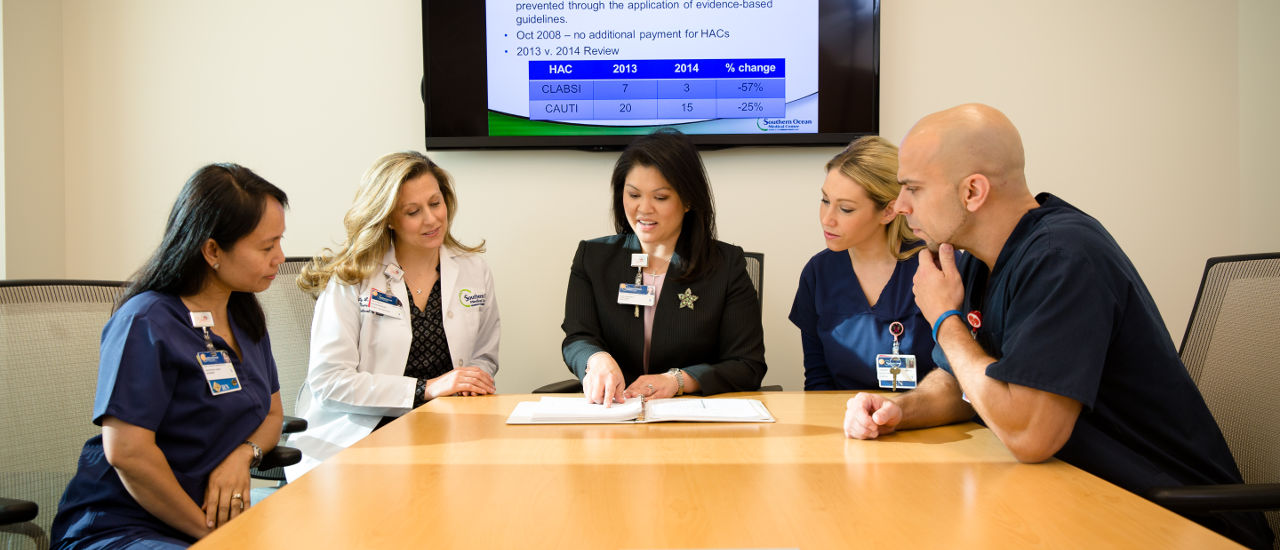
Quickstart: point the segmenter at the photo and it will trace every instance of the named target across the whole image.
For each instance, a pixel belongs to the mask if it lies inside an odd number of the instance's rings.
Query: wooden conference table
[[[1036,465],[1019,464],[989,430],[972,423],[893,434],[872,442],[845,439],[841,428],[848,392],[727,394],[762,399],[778,421],[772,424],[504,425],[515,403],[541,396],[513,395],[437,399],[392,423],[287,486],[197,544],[195,548],[469,548],[1098,548],[1239,548],[1231,541],[1119,488],[1058,460]]]

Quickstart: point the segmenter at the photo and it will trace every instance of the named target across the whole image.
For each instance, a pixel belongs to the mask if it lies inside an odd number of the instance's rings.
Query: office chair
[[[96,389],[100,335],[125,284],[113,281],[0,281],[0,419],[0,442],[0,496],[26,500],[24,519],[0,529],[0,547],[45,549],[50,543],[47,534],[63,491],[75,472],[83,443],[101,431],[90,421]]]
[[[1280,432],[1276,429],[1280,421],[1280,345],[1280,253],[1211,257],[1207,262],[1191,317],[1180,348],[1180,356],[1219,425],[1241,472],[1245,484],[1173,487],[1155,489],[1148,496],[1155,502],[1176,512],[1187,513],[1240,510],[1266,510],[1267,519],[1274,532],[1280,533]]]
[[[267,329],[271,339],[272,350],[277,366],[282,404],[285,416],[281,443],[287,442],[288,434],[304,431],[307,426],[305,419],[297,417],[297,399],[305,381],[308,369],[311,328],[316,298],[302,290],[295,284],[302,268],[311,261],[311,257],[290,257],[279,266],[276,278],[268,289],[256,295],[266,317]],[[253,502],[257,502],[266,497],[285,482],[284,465],[291,465],[298,461],[269,468],[261,466],[251,471],[253,478],[277,482],[275,487],[259,487],[252,490]]]
[[[744,252],[744,258],[746,262],[746,268],[752,283],[756,290],[760,304],[760,312],[763,319],[763,305],[764,301],[763,292],[763,281],[764,271],[763,267],[764,259],[764,254],[755,252]],[[760,387],[760,391],[783,391],[782,385],[769,385]]]
[[[34,502],[22,500],[0,497],[0,526],[31,521],[38,515],[38,505]]]
[[[764,257],[763,253],[749,252],[744,252],[744,258],[746,262],[746,269],[752,284],[756,291],[761,304],[761,316],[763,311],[763,267]],[[537,394],[544,393],[583,393],[581,381],[576,379],[569,379],[548,384],[535,389],[531,392]],[[761,386],[760,391],[782,391],[782,387],[779,385]]]
[[[0,442],[0,497],[27,501],[16,505],[19,512],[11,524],[0,527],[0,547],[45,549],[49,544],[48,534],[61,494],[75,473],[83,443],[101,432],[90,420],[96,391],[101,332],[124,289],[125,282],[57,280],[33,281],[0,281],[0,419]],[[264,465],[299,462],[299,450],[277,448],[263,457]],[[0,502],[0,510],[14,509],[11,502]],[[15,519],[35,515],[28,520]]]
[[[763,278],[764,272],[763,268],[764,258],[764,254],[755,252],[744,252],[744,257],[746,264],[746,270],[753,286],[757,292],[758,298],[761,304],[761,315],[763,312]]]
[[[34,502],[0,497],[0,544],[5,548],[25,546],[17,542],[29,542],[27,546],[34,545],[38,546],[38,541],[43,540],[44,545],[48,544],[47,536],[43,536],[44,530],[38,528],[31,522],[38,516],[39,506]]]

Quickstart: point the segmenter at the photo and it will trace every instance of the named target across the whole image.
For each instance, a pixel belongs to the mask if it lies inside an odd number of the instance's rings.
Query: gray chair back
[[[316,298],[298,288],[296,282],[302,268],[312,260],[308,257],[291,257],[279,266],[276,278],[268,289],[256,295],[265,314],[267,329],[271,342],[273,355],[276,361],[280,385],[280,393],[284,415],[295,416],[296,400],[300,389],[305,381],[308,369],[311,326]]]
[[[303,267],[312,261],[310,257],[290,257],[278,267],[277,276],[269,288],[256,295],[264,312],[278,374],[283,414],[287,416],[298,416],[306,410],[298,408],[298,401],[304,387],[309,365],[309,352],[311,328],[316,298],[297,287],[297,279]],[[285,480],[284,468],[261,470],[255,468],[250,471],[255,479],[270,480],[283,484]],[[254,502],[271,495],[275,488],[254,488]],[[281,438],[281,444],[288,442],[288,433]]]
[[[764,304],[763,295],[763,270],[764,254],[755,252],[744,252],[748,275],[756,291],[760,304],[761,315],[763,318],[763,308]],[[782,385],[766,385],[761,387],[761,391],[783,391]]]
[[[0,548],[48,548],[48,532],[62,493],[75,472],[84,441],[101,432],[91,421],[96,386],[101,332],[126,284],[114,281],[0,281],[0,443],[0,495],[35,502],[40,510],[34,521],[0,527]]]
[[[747,272],[756,291],[761,304],[761,309],[763,312],[763,267],[764,257],[763,253],[749,252],[744,252]]]
[[[1195,305],[1180,350],[1181,358],[1195,381],[1224,435],[1246,483],[1280,483],[1280,388],[1280,298],[1280,253],[1212,258],[1208,260]],[[1266,514],[1273,531],[1280,535],[1280,512],[1272,511]]]

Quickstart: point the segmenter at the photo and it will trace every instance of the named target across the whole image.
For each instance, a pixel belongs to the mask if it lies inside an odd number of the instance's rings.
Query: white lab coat
[[[382,266],[358,285],[347,285],[333,277],[318,298],[313,319],[308,378],[296,413],[309,422],[306,431],[291,436],[288,444],[303,451],[302,462],[286,469],[286,477],[292,481],[332,455],[367,436],[384,416],[401,416],[412,409],[417,379],[404,375],[412,336],[407,288],[401,278],[389,278],[385,266],[396,263],[393,247],[384,257]],[[495,376],[498,369],[500,321],[491,271],[481,255],[441,247],[440,276],[443,323],[453,366],[476,366]],[[358,304],[360,296],[367,298],[373,288],[398,296],[403,314],[400,319],[374,314]],[[310,398],[305,410],[300,406]]]

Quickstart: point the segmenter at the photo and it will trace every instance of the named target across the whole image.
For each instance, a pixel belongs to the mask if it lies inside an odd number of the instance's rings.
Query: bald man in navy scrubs
[[[990,428],[1019,461],[1035,463],[1056,457],[1142,496],[1152,487],[1242,482],[1222,434],[1179,358],[1151,296],[1127,257],[1098,221],[1051,194],[1031,195],[1025,180],[1023,149],[1019,132],[1002,113],[988,106],[970,104],[929,115],[915,125],[902,143],[898,176],[903,186],[895,206],[926,244],[914,282],[917,305],[936,332],[935,358],[939,367],[923,379],[917,389],[892,399],[878,394],[858,394],[849,401],[845,421],[846,436],[866,440],[900,429],[921,428],[977,419]],[[1234,513],[1190,518],[1249,547],[1271,548],[1273,536],[1261,513]],[[965,250],[957,261],[953,250]]]

